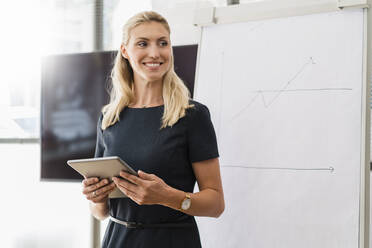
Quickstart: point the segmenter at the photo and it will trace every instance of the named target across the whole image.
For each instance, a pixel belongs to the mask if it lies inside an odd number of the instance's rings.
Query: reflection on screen
[[[65,163],[69,159],[93,157],[94,153],[96,137],[96,125],[100,112],[101,107],[108,102],[108,95],[107,91],[112,63],[114,56],[114,52],[100,52],[92,53],[50,56],[43,59],[42,68],[41,132],[42,146],[42,150],[41,154],[42,162],[41,179],[81,179],[80,175],[71,169]]]

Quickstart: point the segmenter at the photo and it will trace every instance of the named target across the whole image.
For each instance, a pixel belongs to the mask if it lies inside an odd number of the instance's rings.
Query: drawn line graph
[[[221,165],[221,167],[236,168],[248,169],[267,170],[285,170],[304,171],[328,171],[332,173],[335,170],[334,167],[330,166],[331,167],[315,168],[300,168],[282,167],[264,167],[252,166],[234,165]]]
[[[316,64],[313,59],[314,58],[310,57],[308,62],[304,64],[300,70],[281,88],[283,89],[278,90],[277,93],[267,105],[263,94],[259,94],[262,96],[264,103],[264,104],[266,108],[270,106],[287,88],[305,69],[305,68],[309,66],[309,65]]]
[[[261,98],[263,105],[265,108],[269,108],[284,92],[299,92],[304,91],[302,92],[317,91],[338,91],[353,90],[350,88],[329,88],[307,89],[287,89],[298,77],[302,73],[303,73],[306,68],[312,65],[313,65],[317,64],[311,56],[308,61],[297,71],[291,79],[286,82],[284,86],[280,89],[274,90],[262,90],[250,91],[250,93],[256,93],[252,99],[237,113],[229,120],[232,121],[238,117],[250,107],[256,100]],[[265,93],[277,93],[270,100],[265,98]]]

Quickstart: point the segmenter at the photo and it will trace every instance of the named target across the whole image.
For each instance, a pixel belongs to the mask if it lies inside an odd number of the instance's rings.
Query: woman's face
[[[170,42],[169,34],[165,27],[161,24],[156,22],[148,22],[140,25],[132,29],[130,33],[130,38],[127,45],[121,45],[122,55],[127,59],[128,59],[133,70],[134,76],[134,80],[144,80],[150,82],[161,80],[166,72],[169,70],[172,53]]]

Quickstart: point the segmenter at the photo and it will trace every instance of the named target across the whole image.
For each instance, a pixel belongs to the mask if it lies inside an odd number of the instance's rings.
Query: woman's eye
[[[168,44],[168,42],[166,41],[161,41],[160,44],[162,46],[167,46]]]
[[[146,46],[146,42],[140,42],[139,41],[138,46],[142,47]]]

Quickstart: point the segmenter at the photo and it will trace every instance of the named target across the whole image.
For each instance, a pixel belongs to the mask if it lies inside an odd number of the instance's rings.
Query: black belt
[[[125,226],[128,228],[177,228],[190,227],[194,226],[194,223],[177,222],[171,223],[147,223],[131,222],[120,220],[110,216],[110,220],[114,222]]]

